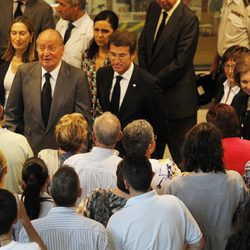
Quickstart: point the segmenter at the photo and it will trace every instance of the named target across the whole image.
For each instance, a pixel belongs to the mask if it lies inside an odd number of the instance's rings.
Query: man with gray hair
[[[64,39],[65,48],[63,58],[66,62],[76,67],[81,68],[81,62],[82,56],[88,47],[90,42],[93,37],[93,21],[85,10],[86,0],[59,0],[57,10],[60,13],[61,17],[56,26],[56,28],[60,33]]]
[[[128,154],[133,153],[137,153],[144,154],[148,159],[151,155],[154,152],[156,144],[155,141],[156,137],[154,134],[153,128],[150,123],[143,119],[138,119],[140,120],[135,120],[127,125],[123,130],[122,143],[124,148]],[[164,194],[168,181],[178,174],[182,173],[175,163],[170,159],[163,159],[159,160],[153,159],[149,159],[152,166],[152,168],[155,174],[153,178],[150,186],[160,194]]]
[[[99,117],[95,121],[93,127],[93,131],[92,135],[93,141],[95,145],[92,149],[91,152],[78,154],[72,156],[63,163],[70,166],[75,169],[79,177],[82,190],[82,198],[91,191],[96,188],[107,188],[116,187],[116,170],[117,166],[121,159],[118,155],[119,153],[115,148],[116,144],[121,138],[121,127],[119,119],[116,116],[109,112],[105,112]]]

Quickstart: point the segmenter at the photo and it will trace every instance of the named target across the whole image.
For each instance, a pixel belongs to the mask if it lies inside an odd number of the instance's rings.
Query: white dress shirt
[[[121,158],[118,156],[119,152],[113,149],[110,149],[98,147],[93,147],[91,152],[79,154],[76,154],[67,159],[64,163],[64,165],[67,165],[75,169],[79,177],[82,190],[82,195],[80,199],[79,198],[77,203],[86,195],[91,191],[97,188],[109,188],[116,187],[117,178],[116,175],[117,164],[121,161]]]

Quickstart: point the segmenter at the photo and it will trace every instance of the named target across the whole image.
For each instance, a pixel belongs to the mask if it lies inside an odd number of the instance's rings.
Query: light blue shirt
[[[107,236],[106,231],[103,225],[93,220],[87,218],[83,216],[76,213],[74,207],[66,208],[68,207],[55,207],[50,210],[47,216],[36,220],[33,220],[32,223],[34,227],[42,239],[49,250],[93,250],[91,249],[99,250],[103,250],[107,249]],[[23,227],[19,237],[19,242],[28,242],[29,239]]]

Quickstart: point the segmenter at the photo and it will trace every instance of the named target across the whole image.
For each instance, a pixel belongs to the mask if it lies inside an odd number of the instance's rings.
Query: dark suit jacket
[[[91,111],[88,82],[85,74],[80,70],[62,61],[57,80],[53,96],[49,120],[46,128],[43,121],[41,113],[41,79],[42,75],[40,62],[33,62],[21,65],[18,69],[14,79],[8,100],[5,112],[6,127],[13,131],[20,131],[23,127],[23,133],[28,140],[35,154],[36,154],[41,150],[47,148],[57,148],[54,133],[54,129],[57,123],[62,116],[73,112],[77,112],[82,113],[89,124],[91,120]]]
[[[35,40],[36,38],[40,32],[48,28],[55,28],[55,26],[53,14],[53,10],[49,4],[46,1],[42,0],[29,0],[26,6],[24,13],[24,15],[28,17],[32,21],[35,31]],[[11,24],[13,20],[13,4],[14,0],[0,0],[1,11],[0,20],[0,50],[3,51],[7,46],[9,38],[9,29]]]
[[[3,60],[1,60],[0,63],[0,103],[3,107],[5,104],[5,94],[4,83],[4,79],[9,67],[10,63],[11,62],[7,62]]]
[[[162,92],[158,84],[158,80],[153,76],[138,66],[134,64],[134,69],[124,98],[120,108],[118,117],[121,123],[123,129],[127,124],[136,119],[145,119],[150,122],[154,129],[155,134],[160,138],[164,139],[166,130],[166,112],[163,106],[164,105]],[[110,93],[111,88],[114,75],[114,72],[111,66],[100,68],[97,72],[97,76],[96,80],[97,86],[97,94],[101,104],[103,111],[111,111],[111,104],[109,99]]]
[[[161,82],[161,86],[164,92],[166,107],[167,105],[168,111],[169,119],[181,119],[195,115],[197,111],[197,95],[193,65],[193,60],[197,45],[199,33],[199,25],[198,20],[194,13],[184,4],[181,2],[171,16],[163,30],[156,47],[153,52],[153,49],[154,36],[161,10],[161,9],[155,0],[150,5],[148,9],[144,28],[139,39],[138,50],[138,54],[139,64],[148,71],[159,78]]]
[[[241,127],[241,136],[245,139],[246,139],[250,140],[250,111],[247,111],[247,110],[249,95],[247,94],[242,90],[240,90],[240,91],[234,98],[231,105],[232,106],[234,107],[238,115],[240,121]]]

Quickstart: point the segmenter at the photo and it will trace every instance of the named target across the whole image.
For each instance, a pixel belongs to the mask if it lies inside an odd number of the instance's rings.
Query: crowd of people
[[[69,250],[94,249],[163,250],[199,249],[212,250],[237,249],[246,250],[250,244],[249,235],[250,183],[250,44],[241,28],[237,36],[232,32],[223,15],[230,9],[230,14],[240,18],[245,16],[245,10],[250,11],[248,2],[228,4],[224,2],[220,30],[223,24],[226,31],[218,37],[218,51],[210,72],[217,76],[218,88],[213,102],[210,106],[206,117],[207,122],[197,124],[198,101],[193,62],[199,35],[199,20],[183,0],[154,0],[149,4],[144,27],[137,42],[133,33],[119,29],[119,16],[111,10],[103,10],[92,19],[85,9],[86,0],[59,0],[56,9],[61,18],[56,24],[51,6],[43,0],[0,0],[0,6],[4,11],[0,19],[0,249]],[[162,159],[166,144],[169,148],[172,158]],[[228,33],[235,35],[236,39],[228,40]]]

